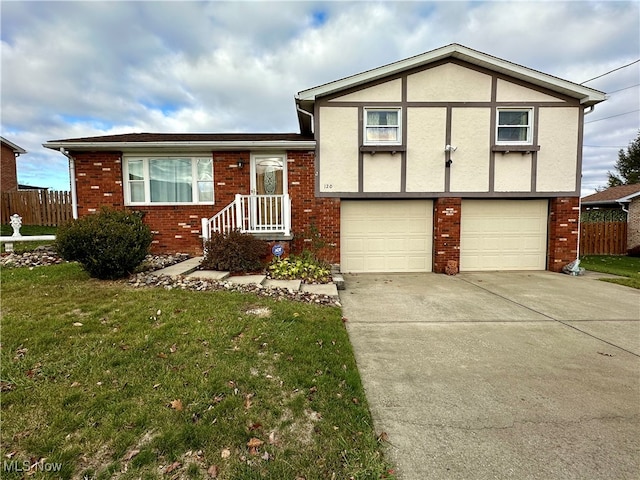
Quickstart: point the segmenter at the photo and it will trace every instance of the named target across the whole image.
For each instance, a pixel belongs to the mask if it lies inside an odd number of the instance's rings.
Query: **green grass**
[[[134,289],[123,283],[92,280],[74,263],[32,269],[2,269],[2,339],[0,377],[3,383],[1,444],[4,479],[23,478],[24,472],[6,471],[9,459],[21,466],[24,461],[44,458],[47,465],[61,464],[58,473],[37,473],[31,478],[209,478],[207,471],[216,468],[220,479],[295,478],[317,479],[336,478],[392,478],[373,429],[369,410],[339,309],[285,301],[232,292],[198,292],[156,289]],[[246,445],[253,437],[263,442],[255,451]]]
[[[51,226],[25,225],[23,225],[20,230],[20,232],[23,236],[46,235],[55,235],[58,227]],[[0,236],[11,236],[13,233],[13,228],[8,224],[0,225]]]
[[[628,286],[634,288],[640,289],[640,257],[618,256],[594,255],[582,256],[580,266],[588,270],[598,272],[618,275],[625,278],[604,278],[601,280]]]
[[[20,230],[21,236],[51,235],[55,235],[58,227],[31,225],[23,225]],[[29,242],[13,242],[14,252],[19,253],[23,253],[28,251],[32,251],[39,246],[50,245],[54,242],[48,241],[31,241]],[[11,236],[13,233],[13,228],[8,224],[2,224],[0,227],[0,236]],[[5,246],[2,244],[1,252],[5,253]]]

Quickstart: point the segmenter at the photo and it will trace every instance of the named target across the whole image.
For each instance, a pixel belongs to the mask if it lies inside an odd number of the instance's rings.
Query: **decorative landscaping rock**
[[[52,246],[41,246],[29,252],[19,253],[13,252],[0,257],[0,265],[3,267],[27,267],[31,268],[41,266],[46,266],[58,264],[65,262],[57,254]]]
[[[256,294],[262,296],[270,297],[280,300],[288,299],[289,300],[333,306],[341,306],[337,297],[316,294],[300,291],[293,291],[287,288],[270,288],[255,283],[241,284],[223,280],[201,279],[183,276],[172,277],[165,275],[155,275],[151,272],[143,272],[131,276],[128,282],[133,288],[150,287],[160,287],[168,290],[177,289],[197,291],[221,291],[219,290]]]
[[[5,267],[14,267],[18,268],[23,267],[32,267],[47,266],[66,262],[60,257],[52,246],[40,246],[29,252],[8,254],[0,256],[0,266]],[[147,255],[139,268],[139,271],[155,271],[183,261],[191,257],[187,254],[183,254],[179,253],[174,255]]]

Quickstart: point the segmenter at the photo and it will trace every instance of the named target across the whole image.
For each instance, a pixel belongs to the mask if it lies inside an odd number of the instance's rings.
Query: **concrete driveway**
[[[388,433],[387,453],[402,479],[637,479],[640,475],[640,291],[596,280],[593,276],[575,277],[547,272],[463,273],[453,277],[433,274],[345,275],[346,289],[340,293],[345,318],[377,432]]]

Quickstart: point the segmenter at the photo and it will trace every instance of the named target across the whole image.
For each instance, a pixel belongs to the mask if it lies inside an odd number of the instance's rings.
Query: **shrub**
[[[249,272],[263,269],[264,264],[264,260],[268,253],[267,243],[257,238],[250,234],[242,233],[238,231],[232,231],[226,234],[218,233],[213,233],[211,238],[205,245],[205,253],[204,258],[201,264],[201,268],[205,269],[235,272]]]
[[[149,250],[152,239],[151,229],[143,222],[141,213],[128,211],[119,211],[103,209],[99,214],[85,216],[69,222],[59,227],[56,236],[56,250],[61,257],[66,260],[79,262],[91,277],[102,279],[116,279],[124,277],[133,272],[136,267],[143,261]]]
[[[330,280],[331,270],[330,266],[326,263],[317,259],[314,255],[309,252],[304,252],[300,255],[292,255],[283,259],[274,258],[267,269],[270,277],[274,279],[299,279],[307,283],[328,283]]]

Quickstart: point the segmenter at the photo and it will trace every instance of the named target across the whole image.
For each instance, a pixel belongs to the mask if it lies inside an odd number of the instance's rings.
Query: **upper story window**
[[[125,189],[126,202],[130,205],[175,204],[195,203],[208,204],[214,203],[213,176],[213,162],[211,157],[179,157],[126,157],[124,163]]]
[[[400,108],[391,108],[387,109],[375,108],[365,108],[364,137],[364,145],[373,145],[388,144],[392,145],[401,143],[401,112]]]
[[[532,109],[524,108],[511,108],[507,109],[498,109],[497,121],[496,144],[531,144],[533,139],[532,130],[532,126],[533,114]]]

